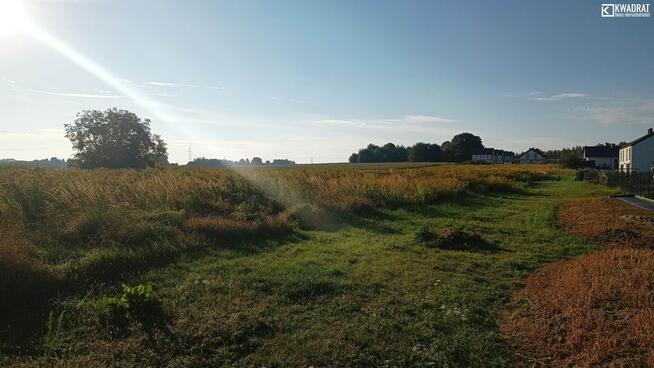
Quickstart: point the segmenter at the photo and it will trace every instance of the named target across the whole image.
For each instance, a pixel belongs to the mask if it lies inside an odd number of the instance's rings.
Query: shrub
[[[168,331],[167,324],[167,317],[163,310],[160,301],[153,296],[153,286],[140,284],[135,286],[130,286],[122,284],[123,295],[119,297],[103,297],[95,304],[98,311],[98,319],[101,325],[113,333],[124,333],[131,323],[137,322],[149,332],[156,328],[163,331]]]

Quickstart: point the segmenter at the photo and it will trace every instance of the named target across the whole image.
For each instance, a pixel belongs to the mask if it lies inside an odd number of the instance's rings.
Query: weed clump
[[[153,296],[153,286],[140,284],[135,286],[130,286],[122,284],[123,295],[119,297],[103,297],[96,304],[96,308],[98,312],[98,320],[101,326],[102,326],[113,335],[124,335],[132,323],[139,323],[148,333],[158,329],[163,332],[168,332],[167,322],[168,318],[162,307],[161,302]]]
[[[439,233],[437,233],[424,226],[416,231],[415,237],[418,242],[426,244],[428,246],[438,248],[443,250],[466,251],[494,251],[498,249],[496,245],[489,242],[484,239],[478,234],[472,233],[459,229],[449,228]]]

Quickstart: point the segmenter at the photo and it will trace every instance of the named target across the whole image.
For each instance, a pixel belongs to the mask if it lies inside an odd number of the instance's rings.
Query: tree
[[[421,143],[417,143],[413,146],[409,147],[408,152],[408,161],[415,162],[437,162],[442,160],[442,155],[441,148],[436,144]]]
[[[584,166],[585,162],[582,157],[578,153],[573,150],[563,150],[560,156],[560,166],[567,168],[571,168],[576,169]]]
[[[361,163],[365,163],[376,162],[375,151],[379,151],[379,147],[373,144],[369,144],[366,148],[359,150],[358,156],[360,164]]]
[[[352,153],[352,155],[350,156],[348,161],[351,163],[358,163],[359,161],[359,155],[356,153]]]
[[[251,161],[251,165],[256,166],[262,166],[263,164],[263,160],[259,157],[253,157]]]
[[[65,124],[66,137],[72,142],[75,152],[73,162],[81,168],[89,169],[96,168],[143,168],[167,163],[167,149],[166,144],[159,135],[151,133],[149,119],[142,120],[134,113],[114,108],[105,111],[91,110],[78,113],[74,122],[70,124]]]
[[[452,142],[444,142],[441,148],[448,159],[457,162],[461,162],[471,160],[472,154],[475,151],[484,148],[481,138],[470,133],[462,133],[453,137]]]

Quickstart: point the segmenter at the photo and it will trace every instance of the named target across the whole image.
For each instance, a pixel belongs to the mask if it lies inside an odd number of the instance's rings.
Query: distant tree
[[[449,142],[444,142],[441,148],[448,159],[457,162],[461,162],[471,160],[474,151],[484,148],[481,138],[470,133],[462,133],[453,137],[453,139]]]
[[[409,147],[408,152],[408,161],[415,162],[437,162],[442,160],[442,155],[441,148],[436,144],[421,143],[417,143],[413,146]]]
[[[573,150],[565,150],[561,153],[559,161],[561,167],[571,168],[575,169],[578,168],[583,167],[585,162],[580,154]]]
[[[375,152],[379,150],[379,147],[373,144],[369,144],[366,148],[359,150],[358,156],[360,164],[361,163],[366,163],[377,162]]]
[[[472,153],[484,147],[481,138],[470,133],[463,133],[453,137],[452,141],[445,141],[442,145],[425,143],[417,143],[413,146],[407,147],[390,143],[385,144],[381,147],[371,144],[355,153],[349,157],[349,162],[354,163],[397,162],[416,161],[430,162],[453,161],[457,162],[468,161],[472,159]]]
[[[451,149],[451,145],[452,145],[450,141],[444,141],[440,146],[442,154],[442,157],[443,161],[452,161],[452,158],[450,157]]]
[[[72,161],[81,168],[143,168],[167,163],[167,146],[160,136],[151,133],[149,119],[142,120],[134,113],[114,108],[104,111],[93,110],[80,112],[72,124],[65,124],[66,137],[71,141],[76,152]]]
[[[408,159],[408,150],[403,146],[397,146],[392,143],[388,143],[381,147],[375,152],[376,162],[406,162]]]
[[[551,150],[545,151],[545,156],[547,159],[551,159],[555,160],[560,159],[565,155],[568,154],[576,156],[580,158],[583,156],[583,147],[579,146],[574,146],[576,147]],[[572,156],[568,156],[568,158],[570,157]]]
[[[263,164],[263,160],[259,157],[253,157],[251,161],[251,165],[256,166],[262,166]]]
[[[273,166],[291,166],[296,165],[295,161],[290,160],[286,159],[274,159],[271,164]]]

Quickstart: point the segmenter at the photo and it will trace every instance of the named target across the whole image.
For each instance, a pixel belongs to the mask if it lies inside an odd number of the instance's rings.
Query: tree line
[[[388,143],[382,146],[371,144],[364,148],[360,149],[357,153],[353,153],[349,158],[349,163],[368,163],[391,162],[462,162],[470,160],[473,152],[484,148],[482,141],[480,137],[470,133],[461,133],[453,137],[452,140],[444,142],[440,145],[433,143],[426,143],[420,142],[408,147],[391,143]]]
[[[195,159],[187,164],[187,166],[194,167],[268,167],[266,166],[274,167],[283,167],[296,165],[295,161],[284,159],[274,159],[272,162],[268,160],[264,161],[259,157],[253,157],[252,160],[248,159],[241,159],[237,161],[234,161],[222,159],[210,159],[202,157]]]

